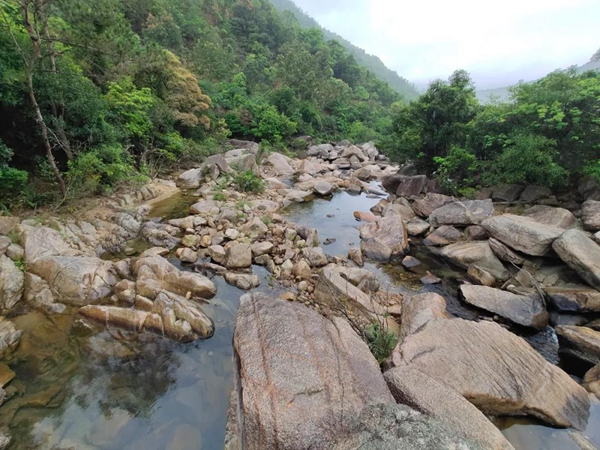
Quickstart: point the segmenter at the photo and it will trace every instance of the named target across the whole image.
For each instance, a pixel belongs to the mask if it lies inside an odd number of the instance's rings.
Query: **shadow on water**
[[[74,325],[76,316],[72,313],[50,318],[36,311],[14,318],[17,329],[24,330],[21,342],[13,357],[6,362],[17,376],[6,388],[10,398],[0,409],[0,427],[7,427],[14,438],[9,450],[116,450],[120,449],[161,450],[221,449],[223,444],[229,395],[233,384],[232,338],[236,313],[241,292],[217,277],[218,295],[202,308],[215,320],[216,332],[212,338],[182,345],[151,334],[138,335],[113,329],[89,331]],[[328,255],[346,256],[350,247],[360,245],[358,229],[362,224],[354,219],[353,211],[368,211],[379,199],[339,193],[330,200],[318,199],[311,203],[294,205],[282,212],[291,222],[318,229],[321,240],[336,239],[336,243],[323,247]],[[398,264],[380,266],[369,263],[364,266],[378,275],[383,289],[408,295],[423,291],[439,292],[447,299],[449,312],[455,316],[475,320],[482,312],[467,308],[457,298],[458,280],[465,274],[440,260],[415,240],[411,254],[422,261],[426,268],[444,280],[440,285],[422,286],[418,275],[405,270]],[[565,430],[558,430],[530,420],[509,418],[493,418],[495,422],[517,450],[578,450]],[[153,215],[169,218],[186,216],[194,198],[175,196],[153,210]],[[593,400],[590,423],[584,434],[600,445],[600,402]],[[270,276],[263,267],[253,267],[261,279],[260,291],[272,290]],[[539,337],[523,336],[532,341]],[[173,263],[185,270],[175,259]]]

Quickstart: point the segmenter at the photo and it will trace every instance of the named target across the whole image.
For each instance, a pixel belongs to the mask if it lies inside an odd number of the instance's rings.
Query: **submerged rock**
[[[553,249],[564,262],[576,272],[583,279],[594,288],[600,290],[600,246],[591,239],[582,231],[573,229],[565,232],[554,242]]]
[[[517,324],[538,329],[542,329],[546,327],[548,323],[549,316],[546,310],[543,299],[537,293],[528,295],[520,295],[486,286],[463,285],[459,287],[462,296],[467,303],[485,310],[499,315]]]
[[[237,414],[230,415],[229,431],[238,429],[238,443],[247,450],[260,450],[273,448],[298,449],[327,449],[332,447],[337,435],[352,429],[355,420],[367,405],[393,403],[393,399],[384,381],[377,363],[367,346],[344,320],[337,318],[329,320],[310,309],[298,304],[273,299],[261,294],[243,295],[237,317],[234,338],[234,353],[239,371],[236,376],[235,399],[238,403]],[[230,434],[228,441],[236,440]]]
[[[477,323],[459,319],[432,321],[421,331],[408,337],[401,345],[399,352],[394,354],[393,365],[400,367],[409,366],[447,384],[486,414],[497,415],[531,415],[558,427],[571,427],[581,430],[585,428],[589,414],[590,403],[587,392],[559,368],[548,363],[525,341],[494,323],[486,322]]]
[[[411,407],[439,421],[471,441],[478,443],[483,449],[498,450],[512,450],[512,446],[495,426],[474,406],[450,387],[411,367],[400,367],[385,372],[384,377],[392,394],[397,402]]]

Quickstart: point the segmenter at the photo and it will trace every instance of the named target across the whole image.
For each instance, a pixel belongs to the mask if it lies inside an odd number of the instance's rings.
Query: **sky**
[[[381,0],[294,0],[297,5],[314,18],[324,27],[338,34],[370,53],[379,56],[386,65],[419,86],[426,86],[429,81],[438,78],[447,78],[455,69],[464,69],[470,72],[479,89],[502,87],[524,81],[534,80],[556,69],[586,63],[600,47],[600,0]]]

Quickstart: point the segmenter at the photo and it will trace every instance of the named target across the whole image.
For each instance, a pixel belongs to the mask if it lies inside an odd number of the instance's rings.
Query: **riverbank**
[[[480,411],[493,415],[532,415],[551,425],[586,430],[590,396],[557,365],[580,377],[594,362],[595,349],[571,336],[588,332],[596,316],[593,263],[589,267],[569,248],[585,240],[584,255],[598,247],[582,230],[576,213],[542,204],[530,211],[520,204],[516,209],[487,200],[468,202],[435,193],[436,186],[423,177],[400,175],[371,144],[356,147],[347,143],[312,147],[303,161],[272,153],[261,161],[253,144],[209,159],[202,167],[185,173],[176,181],[186,194],[167,183],[168,193],[135,197],[108,206],[103,219],[36,222],[1,219],[1,232],[11,240],[3,260],[15,276],[4,302],[6,350],[3,359],[14,376],[5,377],[6,402],[0,407],[1,424],[7,434],[32,436],[30,442],[14,440],[9,448],[142,448],[215,448],[223,437],[227,401],[235,377],[239,413],[230,417],[228,448],[236,448],[235,428],[274,444],[286,438],[284,430],[302,418],[301,439],[349,448],[371,432],[363,412],[370,404],[387,403],[392,410],[372,410],[372,414],[409,414],[415,437],[424,431],[448,444],[463,442],[469,448],[511,448],[509,444]],[[411,380],[416,370],[420,381],[431,378],[432,389],[475,422],[448,420],[449,411],[427,403]],[[373,325],[400,338],[391,355],[382,358],[385,377],[371,353]],[[232,187],[234,174],[251,171],[268,186],[263,193],[236,192]],[[260,410],[283,407],[275,431]],[[336,426],[325,429],[313,411],[329,410]],[[238,299],[244,289],[262,293],[245,297],[234,329]],[[595,205],[589,202],[580,216],[588,229]],[[35,385],[31,382],[43,367],[56,370]],[[350,378],[325,375],[343,364]],[[437,355],[431,365],[420,354],[425,346]],[[323,358],[306,358],[309,348],[319,348]],[[566,431],[560,438],[567,449],[575,442]],[[270,373],[256,382],[249,368]],[[337,330],[347,338],[341,342],[325,329]],[[516,448],[525,448],[513,434],[510,441]],[[137,372],[146,373],[144,383],[135,382]],[[540,404],[532,392],[547,392]],[[353,390],[355,398],[334,393]],[[395,406],[395,399],[416,409]],[[588,378],[586,387],[594,391],[594,381]],[[470,349],[479,332],[477,351]],[[255,358],[259,354],[269,355],[268,361]],[[352,341],[352,353],[342,349]],[[348,402],[340,415],[340,401]],[[579,362],[570,364],[565,354]]]

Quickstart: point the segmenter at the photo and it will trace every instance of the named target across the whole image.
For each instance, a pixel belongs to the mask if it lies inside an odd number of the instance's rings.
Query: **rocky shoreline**
[[[356,146],[347,141],[310,147],[302,160],[275,153],[263,156],[257,144],[237,141],[235,150],[211,157],[200,167],[181,174],[174,184],[196,196],[187,216],[166,220],[149,218],[149,205],[135,205],[159,196],[163,188],[175,189],[169,182],[157,183],[108,203],[105,215],[88,220],[40,222],[0,216],[0,346],[5,361],[19,344],[20,332],[9,318],[34,308],[51,317],[78,308],[77,326],[91,329],[109,327],[135,333],[154,333],[182,343],[213,336],[216,323],[202,308],[218,295],[215,276],[242,290],[253,290],[262,283],[251,267],[265,266],[281,295],[250,293],[242,298],[233,341],[237,383],[232,395],[226,449],[241,448],[424,448],[511,449],[511,445],[485,415],[532,416],[553,426],[585,430],[590,406],[589,392],[599,394],[600,318],[600,188],[583,179],[579,198],[561,203],[547,191],[538,187],[504,186],[480,192],[477,200],[458,199],[441,193],[435,182],[414,173],[413,166],[395,167],[370,143]],[[370,211],[354,211],[360,223],[360,243],[339,256],[327,256],[317,230],[288,222],[285,207],[333,195],[339,191],[382,198]],[[479,322],[451,317],[444,296],[429,292],[406,296],[381,289],[377,275],[362,266],[367,262],[401,265],[428,284],[441,282],[411,251],[417,243],[461,270],[460,301],[478,311]],[[549,362],[520,337],[522,330],[545,331],[558,338],[561,351],[591,369],[580,383]],[[365,341],[365,329],[375,323],[399,336],[394,352],[380,366]],[[239,193],[231,187],[231,174],[252,172],[267,184],[262,194]],[[8,388],[15,374],[0,380]],[[3,402],[12,399],[2,390]],[[370,182],[380,181],[385,191]],[[583,434],[572,440],[585,441]]]

